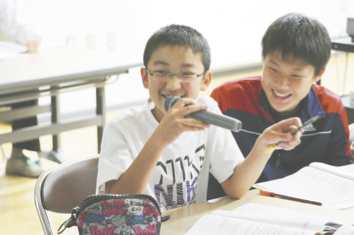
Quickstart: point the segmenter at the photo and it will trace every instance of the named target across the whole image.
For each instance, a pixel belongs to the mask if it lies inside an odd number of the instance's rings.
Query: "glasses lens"
[[[197,78],[197,74],[193,73],[182,73],[180,76],[180,80],[183,82],[188,82],[192,81]]]
[[[154,80],[159,81],[165,81],[169,79],[169,73],[168,73],[164,71],[157,71],[153,73],[153,76]]]

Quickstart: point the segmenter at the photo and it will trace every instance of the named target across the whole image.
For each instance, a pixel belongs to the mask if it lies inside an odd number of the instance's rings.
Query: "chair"
[[[53,168],[47,170],[41,174],[36,183],[34,193],[34,201],[44,233],[52,235],[53,234],[46,211],[50,211],[58,213],[71,213],[73,207],[78,206],[86,197],[95,193],[96,180],[98,168],[98,162],[99,154],[93,156],[85,157],[63,163]]]

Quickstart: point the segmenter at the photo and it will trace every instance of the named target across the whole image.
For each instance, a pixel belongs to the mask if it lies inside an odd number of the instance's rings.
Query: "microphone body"
[[[237,132],[241,129],[242,125],[241,121],[235,119],[228,116],[222,115],[205,110],[201,110],[203,111],[199,111],[186,115],[186,117],[198,120],[203,122],[230,130],[234,132]],[[165,110],[168,111],[179,99],[180,101],[180,97],[176,96],[171,96],[166,98],[164,105]]]

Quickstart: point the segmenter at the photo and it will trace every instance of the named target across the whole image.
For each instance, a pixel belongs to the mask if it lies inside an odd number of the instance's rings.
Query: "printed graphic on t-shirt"
[[[195,150],[195,152],[185,156],[180,156],[176,158],[173,157],[165,162],[158,161],[156,167],[161,174],[159,181],[154,186],[154,190],[155,196],[159,204],[161,209],[166,210],[184,206],[189,205],[195,203],[195,191],[197,187],[197,183],[199,175],[203,165],[205,152],[205,144],[203,144]],[[178,174],[182,176],[182,180],[176,180]]]

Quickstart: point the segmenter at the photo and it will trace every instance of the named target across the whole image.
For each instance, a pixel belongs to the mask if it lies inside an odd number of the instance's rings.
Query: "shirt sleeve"
[[[106,125],[102,141],[101,151],[99,160],[97,180],[96,187],[96,193],[100,194],[105,192],[105,183],[111,180],[117,180],[128,168],[134,160],[128,144],[124,136],[119,129],[118,125],[112,121]]]
[[[0,15],[1,27],[4,33],[12,37],[14,41],[22,45],[26,45],[26,40],[28,36],[34,36],[38,37],[39,42],[42,37],[42,33],[38,30],[30,26],[22,16],[23,15],[22,10],[22,5],[17,1],[9,0],[1,1],[0,6]]]

